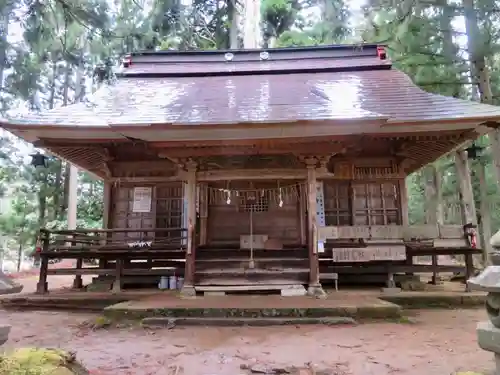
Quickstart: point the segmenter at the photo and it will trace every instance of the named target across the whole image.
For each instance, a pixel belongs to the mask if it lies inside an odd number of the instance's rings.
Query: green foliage
[[[76,361],[74,354],[68,353],[58,349],[50,349],[22,348],[0,356],[0,374],[19,375],[86,375],[90,374],[83,366]]]

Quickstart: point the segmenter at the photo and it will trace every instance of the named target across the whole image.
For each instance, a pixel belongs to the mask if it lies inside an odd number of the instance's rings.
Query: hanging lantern
[[[32,159],[30,164],[36,168],[40,167],[47,168],[48,166],[47,160],[47,156],[42,154],[39,152],[38,152],[35,154],[30,155]]]
[[[473,160],[477,158],[483,149],[484,148],[479,146],[474,142],[471,146],[465,149],[467,152],[467,158]]]

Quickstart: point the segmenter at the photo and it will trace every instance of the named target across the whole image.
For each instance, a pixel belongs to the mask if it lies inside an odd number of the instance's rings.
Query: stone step
[[[250,279],[242,277],[235,277],[231,278],[223,277],[206,277],[196,282],[196,287],[213,286],[249,286],[261,284],[266,285],[276,285],[280,286],[287,285],[302,285],[303,283],[299,280],[290,278],[278,277],[268,280],[264,283],[260,283]]]
[[[223,296],[227,294],[244,293],[250,294],[253,292],[275,292],[279,291],[281,295],[286,297],[295,296],[306,296],[306,290],[302,284],[260,284],[244,285],[229,285],[207,286],[199,285],[195,286],[196,293],[203,292],[205,296]]]
[[[196,291],[205,292],[210,292],[221,291],[225,292],[238,291],[247,291],[250,287],[252,291],[253,290],[278,290],[285,289],[290,287],[290,285],[295,285],[295,284],[257,284],[253,285],[222,285],[218,286],[210,285],[196,285],[195,288]],[[298,285],[302,284],[297,284]]]
[[[201,317],[171,318],[161,317],[143,318],[141,327],[152,328],[160,327],[173,328],[176,326],[264,326],[314,324],[317,325],[354,325],[358,323],[352,317],[338,317],[308,317],[270,318],[262,317],[248,318],[234,317],[212,318]]]

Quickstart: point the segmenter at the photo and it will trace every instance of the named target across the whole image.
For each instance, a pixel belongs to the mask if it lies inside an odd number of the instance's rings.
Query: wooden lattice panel
[[[239,211],[243,212],[267,212],[269,209],[269,202],[266,195],[260,196],[260,195],[255,197],[255,199],[246,199],[246,197],[240,197]]]

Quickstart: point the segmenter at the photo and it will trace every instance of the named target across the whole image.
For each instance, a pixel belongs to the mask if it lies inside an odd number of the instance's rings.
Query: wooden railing
[[[112,229],[85,229],[63,230],[55,230],[41,229],[39,240],[42,244],[41,253],[85,251],[93,252],[119,250],[178,250],[185,249],[185,243],[187,239],[187,229],[183,228],[141,228],[137,229],[123,228],[116,228]]]
[[[395,240],[414,241],[437,240],[455,240],[464,241],[464,247],[466,239],[463,226],[459,225],[412,225],[408,226],[394,225],[373,225],[369,226],[334,226],[318,227],[319,240],[345,240],[352,239],[375,240]]]

